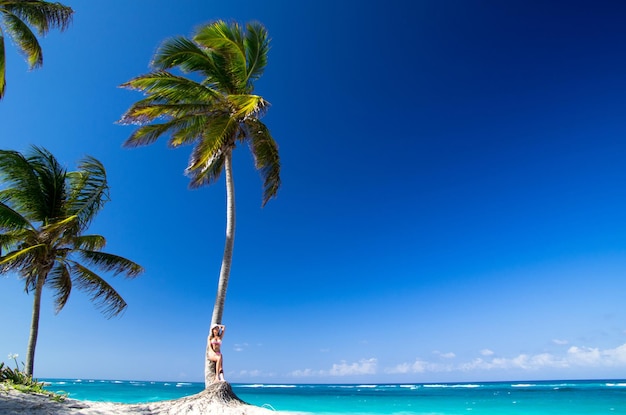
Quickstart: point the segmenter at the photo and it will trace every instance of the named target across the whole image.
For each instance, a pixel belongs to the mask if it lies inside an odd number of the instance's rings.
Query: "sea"
[[[626,414],[626,380],[586,380],[564,381],[496,382],[413,384],[231,384],[234,392],[244,401],[250,404],[278,411],[302,412],[321,415],[349,414],[354,415],[442,415],[478,414],[485,415],[573,415]],[[129,403],[139,403],[174,399],[200,392],[204,387],[204,383],[81,379],[38,379],[45,382],[47,390],[66,394],[71,398],[81,400]]]

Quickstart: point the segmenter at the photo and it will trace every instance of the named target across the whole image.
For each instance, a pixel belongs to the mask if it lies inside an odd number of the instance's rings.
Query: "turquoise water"
[[[489,382],[485,383],[349,385],[341,384],[232,384],[233,390],[243,400],[251,404],[284,411],[308,412],[318,414],[391,415],[451,415],[470,414],[493,415],[570,415],[626,414],[626,380],[594,380],[588,381]],[[173,399],[199,392],[203,389],[203,383],[93,380],[42,379],[48,383],[47,389],[54,392],[64,391],[73,399],[133,403]]]

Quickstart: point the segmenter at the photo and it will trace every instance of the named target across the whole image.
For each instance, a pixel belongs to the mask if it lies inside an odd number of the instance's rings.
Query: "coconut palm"
[[[227,207],[226,241],[211,324],[221,324],[234,244],[235,220],[235,197],[232,170],[232,152],[237,144],[248,144],[263,181],[263,206],[276,194],[280,185],[280,166],[278,148],[268,129],[261,119],[269,105],[261,96],[253,94],[254,83],[262,74],[267,63],[269,40],[266,29],[260,23],[249,23],[244,27],[238,24],[218,21],[199,27],[192,38],[179,37],[166,40],[157,50],[152,62],[153,72],[135,78],[121,86],[145,92],[146,97],[132,105],[122,118],[120,123],[140,125],[124,144],[127,148],[151,144],[164,135],[169,135],[168,144],[172,147],[194,145],[186,172],[190,179],[190,188],[213,184],[225,172]],[[213,382],[213,368],[207,358],[205,370],[205,382],[207,386]],[[184,74],[194,75],[196,79],[176,75],[168,70],[178,68]]]
[[[53,28],[58,28],[62,31],[68,27],[72,19],[73,9],[58,2],[53,3],[39,0],[0,0],[0,100],[4,96],[5,86],[5,60],[4,31],[12,38],[18,48],[25,56],[31,70],[43,65],[43,54],[37,38],[30,28],[34,28],[41,37]]]
[[[49,151],[34,146],[27,157],[15,151],[0,150],[0,177],[3,187],[0,191],[0,246],[6,255],[0,256],[0,273],[16,272],[25,283],[25,291],[34,293],[32,317],[25,368],[25,372],[32,377],[39,324],[41,296],[44,286],[53,290],[55,311],[59,312],[65,305],[74,286],[87,293],[106,316],[111,317],[123,311],[127,304],[114,288],[89,267],[116,274],[123,273],[129,277],[135,277],[143,271],[141,266],[123,257],[102,252],[106,242],[104,236],[83,234],[109,198],[105,169],[99,161],[91,157],[86,157],[79,163],[77,171],[67,172]]]

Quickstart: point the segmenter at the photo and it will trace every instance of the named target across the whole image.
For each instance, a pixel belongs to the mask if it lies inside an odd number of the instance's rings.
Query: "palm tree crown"
[[[26,372],[32,375],[34,352],[37,337],[41,291],[45,285],[53,290],[56,313],[64,307],[74,286],[87,293],[106,316],[111,317],[123,311],[127,304],[119,294],[99,275],[89,267],[94,267],[106,272],[123,273],[129,277],[135,277],[143,271],[142,267],[126,258],[102,252],[106,242],[104,236],[83,234],[96,215],[108,200],[109,193],[104,166],[97,160],[89,156],[82,160],[77,171],[68,173],[48,150],[33,147],[30,155],[26,157],[15,151],[0,150],[0,177],[4,186],[0,193],[0,246],[6,255],[0,256],[0,273],[15,272],[24,280],[26,292],[34,291],[33,319],[27,355]]]
[[[31,29],[32,26],[40,36],[47,34],[50,29],[58,28],[62,31],[68,27],[72,19],[73,9],[58,2],[53,3],[39,0],[0,0],[0,100],[4,95],[6,83],[5,78],[5,61],[4,30],[12,38],[19,49],[26,57],[30,69],[39,68],[43,63],[43,57],[42,50],[36,36]]]
[[[269,41],[266,30],[260,23],[248,23],[245,28],[236,23],[228,24],[220,20],[200,28],[191,40],[183,37],[166,40],[157,50],[152,63],[155,71],[131,80],[121,86],[144,92],[147,96],[133,105],[122,117],[121,123],[141,125],[124,144],[127,148],[151,144],[167,132],[170,136],[168,144],[173,147],[189,144],[195,145],[186,171],[190,178],[190,187],[196,187],[212,183],[218,179],[223,169],[226,158],[238,142],[247,142],[255,159],[255,164],[264,181],[263,205],[276,194],[280,185],[280,166],[277,146],[268,129],[260,120],[270,104],[261,97],[253,94],[255,82],[262,74],[266,66]],[[194,73],[202,78],[198,81],[172,74],[168,70],[177,66],[183,73]]]

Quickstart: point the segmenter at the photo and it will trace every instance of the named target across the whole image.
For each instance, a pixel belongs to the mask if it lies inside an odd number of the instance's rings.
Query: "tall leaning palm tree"
[[[141,266],[123,257],[102,252],[106,242],[104,237],[99,235],[87,235],[83,233],[108,199],[109,192],[105,170],[101,163],[92,157],[86,157],[79,164],[77,171],[67,172],[49,151],[34,146],[28,157],[14,151],[0,150],[0,177],[2,185],[0,192],[0,246],[4,255],[0,257],[0,273],[15,272],[25,281],[25,291],[34,293],[31,327],[27,350],[25,372],[32,377],[39,324],[41,296],[44,286],[53,290],[56,313],[64,307],[74,286],[87,293],[106,316],[111,317],[123,311],[127,304],[111,285],[89,267],[94,267],[106,272],[123,273],[130,277],[138,276],[143,270]]]
[[[119,122],[126,124],[140,125],[125,143],[126,148],[151,144],[164,135],[169,135],[168,144],[173,147],[192,144],[193,148],[186,172],[190,179],[190,188],[213,184],[225,172],[227,207],[226,240],[211,324],[221,324],[226,293],[232,260],[235,226],[235,195],[232,168],[232,152],[238,144],[248,144],[263,180],[263,206],[276,195],[280,184],[280,163],[277,145],[261,118],[270,104],[260,96],[253,94],[255,81],[260,78],[266,66],[270,40],[265,27],[258,23],[239,24],[217,21],[198,28],[192,38],[179,37],[166,40],[157,50],[152,62],[153,72],[135,78],[121,86],[145,92],[146,97],[132,105]],[[205,366],[205,381],[207,388],[214,380],[214,369],[207,358]],[[193,74],[196,79],[180,76],[169,71],[176,68],[184,74]]]
[[[25,55],[30,69],[39,68],[43,63],[43,57],[42,50],[36,36],[31,29],[32,26],[40,36],[46,35],[51,28],[58,28],[62,31],[68,27],[71,22],[73,14],[73,9],[60,3],[35,0],[0,0],[0,99],[3,98],[6,84],[5,77],[5,61],[4,30],[11,37],[20,51]]]

